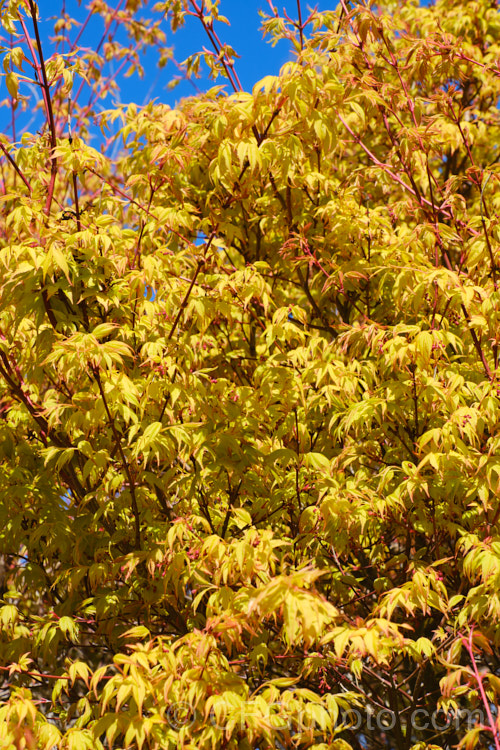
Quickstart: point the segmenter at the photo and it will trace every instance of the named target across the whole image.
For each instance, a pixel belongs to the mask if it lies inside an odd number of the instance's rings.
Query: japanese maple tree
[[[0,586],[0,745],[19,750],[109,748],[413,750],[456,747],[500,749],[500,503],[500,377],[498,350],[500,335],[500,13],[495,0],[438,0],[428,7],[400,1],[358,4],[344,0],[332,11],[265,6],[262,25],[271,42],[289,43],[292,60],[245,92],[239,82],[237,53],[225,41],[225,0],[93,1],[75,20],[59,6],[49,41],[33,0],[2,2],[4,110],[13,124],[0,138]],[[141,73],[141,51],[153,48],[169,77],[171,30],[183,35],[195,22],[204,26],[208,48],[186,60],[183,70],[193,80],[207,69],[214,83],[172,108],[163,103],[100,105],[120,89],[123,73]],[[103,33],[89,44],[84,30],[100,17]]]

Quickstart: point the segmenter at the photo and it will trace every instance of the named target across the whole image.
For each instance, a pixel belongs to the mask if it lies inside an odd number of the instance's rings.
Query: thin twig
[[[363,149],[375,166],[377,166],[384,170],[392,179],[403,187],[407,191],[419,200],[420,205],[425,204],[434,209],[434,205],[430,201],[422,196],[417,195],[413,188],[409,185],[391,170],[388,165],[380,161],[368,148],[359,137],[354,132],[341,115],[337,112],[337,116],[344,126],[355,140],[358,145]],[[443,204],[441,207],[437,207],[437,210],[447,218],[451,218],[451,216]]]
[[[32,193],[32,189],[30,184],[25,176],[16,163],[14,159],[1,142],[0,143],[0,148],[8,160],[14,168],[16,172],[23,181],[27,187],[30,193]]]
[[[99,390],[116,444],[118,449],[124,470],[128,479],[132,503],[132,507],[135,523],[135,543],[137,549],[141,549],[141,540],[140,517],[135,489],[135,484],[121,444],[121,440],[118,434],[113,416],[110,411],[104,391],[98,367],[92,366],[92,372],[98,386]]]
[[[213,230],[207,242],[203,256],[198,262],[196,269],[188,289],[181,304],[176,317],[173,323],[170,331],[167,337],[167,341],[170,341],[176,329],[182,315],[183,311],[187,305],[188,300],[196,281],[200,271],[206,261],[206,257],[209,249],[215,236],[216,232]]]
[[[49,215],[54,192],[56,176],[57,176],[57,158],[54,153],[57,143],[55,124],[50,93],[50,86],[48,82],[45,64],[38,26],[37,17],[37,11],[33,0],[29,0],[29,4],[34,30],[38,52],[39,62],[36,60],[29,36],[25,30],[28,44],[31,48],[34,58],[35,66],[38,78],[41,79],[42,89],[50,135],[50,139],[51,153],[50,157],[51,165],[51,174],[46,203],[45,208],[45,215]]]
[[[498,730],[490,708],[490,701],[487,696],[485,691],[482,677],[478,670],[473,650],[473,636],[474,630],[471,628],[468,639],[463,638],[462,641],[468,652],[471,660],[473,672],[478,686],[481,697],[488,719],[489,727],[484,727],[485,730],[491,732],[495,745],[496,750],[500,750],[500,738]]]
[[[300,37],[301,52],[304,48],[304,38],[303,29],[304,27],[302,21],[302,15],[301,4],[300,0],[297,0],[298,20],[298,25]]]

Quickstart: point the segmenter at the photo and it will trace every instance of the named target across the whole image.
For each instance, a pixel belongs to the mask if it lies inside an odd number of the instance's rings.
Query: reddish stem
[[[468,639],[462,638],[462,641],[469,654],[471,661],[473,673],[477,682],[482,701],[488,718],[489,727],[484,727],[485,730],[491,732],[494,740],[496,750],[500,750],[500,737],[499,732],[492,715],[488,699],[484,687],[482,675],[479,673],[473,651],[473,627],[470,631]]]
[[[411,186],[406,183],[388,167],[388,165],[380,161],[366,146],[350,127],[341,115],[337,112],[337,116],[342,123],[358,144],[366,153],[374,164],[384,170],[391,178],[402,186],[406,190],[416,197],[423,209],[423,204],[434,208],[434,206],[431,202],[422,196],[419,196]],[[447,218],[451,218],[449,212],[442,206],[436,209]]]
[[[221,53],[223,45],[213,27],[213,21],[206,22],[203,12],[203,4],[199,7],[195,0],[190,0],[190,3],[194,9],[194,15],[200,20],[215,51],[216,55],[219,59],[233,88],[236,93],[243,91],[242,85],[234,68],[233,62],[228,59],[226,52]]]
[[[301,4],[300,0],[297,0],[298,20],[298,25],[300,37],[301,52],[304,48],[304,36],[303,32],[304,26],[302,20],[302,15]]]
[[[32,190],[31,186],[21,170],[20,169],[13,158],[2,143],[0,141],[0,148],[8,160],[12,165],[19,176],[23,181],[27,187],[31,195]]]
[[[50,93],[50,86],[48,82],[45,64],[36,15],[37,11],[33,0],[29,0],[29,4],[37,46],[39,62],[37,59],[30,39],[24,24],[23,29],[34,60],[38,80],[41,81],[42,89],[50,135],[51,154],[50,158],[51,164],[51,174],[46,203],[44,211],[47,216],[50,214],[50,209],[53,197],[57,172],[57,159],[53,152],[57,144],[55,123],[54,118]]]

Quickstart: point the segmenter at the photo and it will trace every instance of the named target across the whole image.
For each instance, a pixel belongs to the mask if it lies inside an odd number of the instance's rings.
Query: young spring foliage
[[[330,12],[264,17],[264,27],[273,40],[289,40],[292,60],[247,92],[239,86],[234,52],[224,44],[217,1],[167,0],[150,9],[139,0],[115,7],[93,1],[106,29],[104,46],[79,46],[78,29],[66,13],[56,19],[52,45],[43,49],[34,1],[2,3],[4,100],[23,136],[1,135],[0,304],[0,536],[2,602],[0,608],[0,745],[10,749],[316,749],[500,748],[498,719],[500,618],[500,375],[499,371],[500,277],[500,16],[494,0],[439,0],[431,7],[396,1],[371,6],[344,2]],[[170,57],[165,31],[199,20],[215,49],[187,61],[190,76],[206,61],[218,85],[171,108],[159,102],[99,110],[99,99],[117,87],[114,64],[139,69],[141,48],[157,47],[160,66]],[[42,128],[28,133],[33,91],[40,92]],[[80,98],[81,82],[91,90],[90,100]]]

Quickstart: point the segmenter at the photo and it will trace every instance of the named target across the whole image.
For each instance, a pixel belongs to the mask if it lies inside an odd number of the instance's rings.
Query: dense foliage
[[[4,81],[19,133],[32,114],[34,90],[42,94],[41,131],[1,137],[0,302],[0,544],[3,600],[0,610],[0,741],[2,748],[248,748],[349,749],[500,748],[499,704],[500,578],[500,379],[498,357],[500,310],[500,115],[500,16],[494,0],[440,0],[432,7],[393,1],[370,7],[342,2],[335,11],[309,14],[297,3],[297,20],[273,12],[263,20],[269,36],[289,40],[295,59],[245,93],[238,84],[236,55],[225,44],[215,1],[168,0],[148,9],[138,0],[114,7],[93,0],[107,32],[102,48],[79,47],[78,29],[67,15],[57,17],[52,47],[42,47],[35,3],[11,1],[2,3]],[[100,97],[117,86],[116,65],[140,66],[139,49],[156,47],[161,66],[169,59],[164,30],[197,20],[204,24],[212,50],[187,61],[190,76],[208,62],[218,86],[171,107],[123,105],[97,114]],[[88,145],[100,127],[102,148]],[[82,104],[81,84],[94,93]]]

